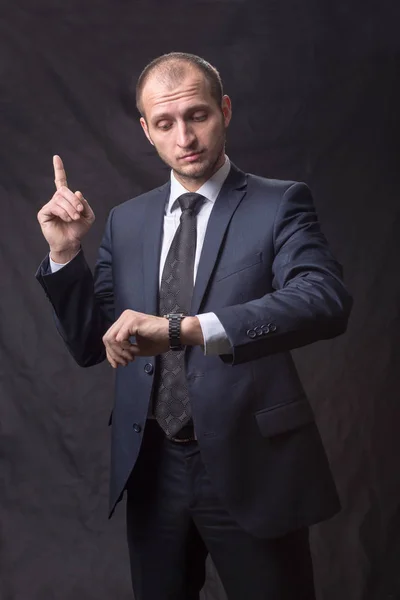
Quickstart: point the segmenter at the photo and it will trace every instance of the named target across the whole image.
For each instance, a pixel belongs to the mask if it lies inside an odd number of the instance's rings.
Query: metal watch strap
[[[181,322],[186,315],[182,313],[171,313],[164,316],[169,319],[169,340],[170,350],[179,351],[183,349],[183,346],[181,342]]]

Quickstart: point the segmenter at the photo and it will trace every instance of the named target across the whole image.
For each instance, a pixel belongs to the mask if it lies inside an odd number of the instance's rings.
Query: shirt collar
[[[229,158],[225,155],[225,162],[221,168],[195,192],[205,197],[209,201],[214,203],[217,198],[222,187],[229,173],[231,165]],[[175,204],[177,198],[189,191],[175,178],[173,171],[171,171],[171,184],[170,195],[167,208],[167,214],[171,214],[171,211],[178,207],[178,203]]]

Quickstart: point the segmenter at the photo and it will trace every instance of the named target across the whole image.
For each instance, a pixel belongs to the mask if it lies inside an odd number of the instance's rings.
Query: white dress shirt
[[[197,238],[194,269],[194,281],[195,281],[209,218],[215,202],[230,170],[230,161],[226,156],[224,165],[205,183],[196,192],[205,198],[197,215]],[[160,260],[160,284],[164,266],[169,249],[180,222],[181,210],[177,198],[183,194],[188,192],[175,177],[171,170],[171,186],[169,199],[165,209],[162,246]],[[224,328],[218,318],[213,312],[196,315],[199,320],[204,339],[204,353],[208,355],[229,354],[232,349]],[[50,269],[54,273],[66,265],[55,263],[50,257]]]

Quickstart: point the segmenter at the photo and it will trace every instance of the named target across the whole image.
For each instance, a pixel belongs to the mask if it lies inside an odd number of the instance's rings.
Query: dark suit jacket
[[[314,417],[289,352],[293,348],[339,335],[345,331],[352,300],[341,281],[341,267],[334,258],[320,229],[309,189],[305,184],[273,180],[245,174],[233,166],[215,204],[208,225],[193,295],[191,314],[213,311],[220,318],[232,345],[232,353],[224,356],[204,356],[201,347],[186,348],[186,368],[194,421],[202,457],[214,486],[223,503],[242,527],[256,536],[273,537],[327,518],[339,510],[339,502]],[[126,308],[157,315],[159,263],[165,205],[169,195],[169,183],[114,208],[110,214],[93,277],[82,252],[60,271],[50,275],[46,259],[36,274],[54,308],[60,333],[78,364],[87,367],[105,359],[102,335]],[[113,413],[110,494],[110,514],[120,498],[138,455],[148,412],[155,369],[155,357],[138,359],[117,371],[115,402]]]

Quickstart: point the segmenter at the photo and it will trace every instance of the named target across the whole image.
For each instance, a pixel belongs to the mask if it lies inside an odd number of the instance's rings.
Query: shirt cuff
[[[232,354],[232,347],[224,328],[217,316],[213,313],[205,313],[196,316],[199,320],[203,335],[204,341],[204,355],[211,355]]]
[[[68,263],[62,263],[64,264],[54,262],[49,255],[49,262],[51,273],[55,273],[67,265],[70,261],[66,262]]]

